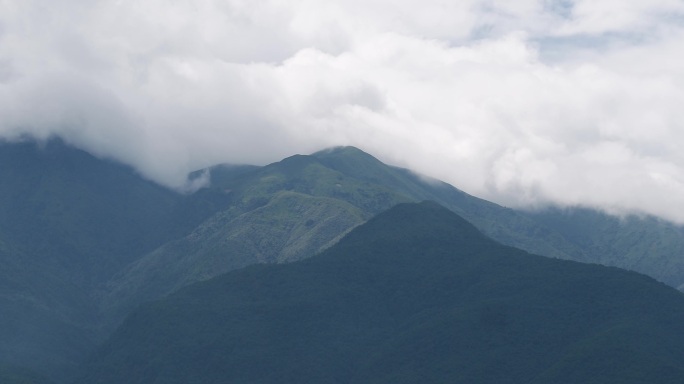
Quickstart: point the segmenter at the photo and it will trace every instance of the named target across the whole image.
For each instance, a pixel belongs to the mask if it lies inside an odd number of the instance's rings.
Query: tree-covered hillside
[[[558,260],[533,255],[494,242],[457,215],[433,203],[399,205],[361,225],[320,256],[285,265],[254,266],[199,283],[135,311],[91,359],[79,383],[89,383],[337,383],[681,383],[684,378],[684,295],[646,276],[609,267]]]

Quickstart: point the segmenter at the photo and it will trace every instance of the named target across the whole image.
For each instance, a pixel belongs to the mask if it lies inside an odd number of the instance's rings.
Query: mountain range
[[[63,382],[77,373],[79,364],[103,342],[139,305],[165,297],[182,288],[254,264],[292,262],[305,259],[331,248],[358,226],[398,204],[428,200],[435,201],[473,224],[479,231],[501,243],[547,257],[616,266],[647,274],[676,288],[684,282],[684,234],[681,227],[650,217],[618,218],[587,209],[549,209],[535,213],[509,209],[469,195],[449,185],[383,163],[354,147],[335,148],[310,155],[296,155],[264,167],[220,165],[194,173],[191,177],[208,174],[212,184],[189,195],[172,191],[145,180],[126,166],[91,156],[56,139],[41,143],[31,141],[0,144],[0,288],[0,376],[32,377],[36,372]]]
[[[78,383],[303,383],[572,383],[680,383],[684,376],[684,294],[642,275],[618,269],[541,257],[495,242],[457,215],[432,202],[400,204],[370,219],[320,255],[290,264],[264,265],[238,270],[189,287],[135,311],[89,361]]]

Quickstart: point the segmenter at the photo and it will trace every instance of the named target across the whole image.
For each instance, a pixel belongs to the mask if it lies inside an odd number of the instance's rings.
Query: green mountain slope
[[[406,170],[387,166],[371,156],[353,147],[342,147],[308,156],[296,155],[261,168],[237,167],[216,167],[211,170],[212,184],[210,190],[223,192],[233,200],[231,206],[205,222],[186,237],[166,244],[133,263],[108,284],[109,292],[103,303],[103,311],[113,319],[121,318],[132,308],[144,301],[161,297],[190,283],[202,280],[254,263],[291,261],[311,256],[331,245],[347,232],[376,214],[402,202],[434,200],[462,215],[486,233],[502,242],[554,257],[584,260],[583,251],[553,231],[514,211],[466,194],[447,184],[435,181],[426,181]]]
[[[385,165],[370,155],[352,147],[342,147],[319,152],[312,156],[320,159],[322,163],[340,172],[347,173],[368,182],[381,184],[410,198],[414,202],[429,200],[435,201],[465,218],[487,235],[502,243],[524,249],[530,252],[552,257],[582,261],[591,261],[582,248],[564,238],[563,235],[529,217],[526,213],[504,207],[468,194],[444,182],[419,176],[409,170]]]
[[[140,260],[110,283],[109,295],[105,296],[102,305],[108,318],[114,324],[128,313],[134,305],[161,297],[183,286],[213,277],[220,273],[258,263],[270,263],[282,261],[291,261],[312,255],[331,245],[351,228],[366,220],[365,214],[356,207],[338,200],[301,194],[293,192],[279,192],[265,205],[240,215],[232,215],[230,211],[218,214],[206,222],[184,239],[166,244]]]
[[[457,215],[433,203],[399,205],[361,225],[321,255],[291,264],[254,266],[187,287],[165,299],[147,305],[133,313],[89,362],[79,383],[85,383],[378,383],[608,383],[681,383],[684,378],[684,295],[643,275],[606,267],[540,257],[495,243]]]

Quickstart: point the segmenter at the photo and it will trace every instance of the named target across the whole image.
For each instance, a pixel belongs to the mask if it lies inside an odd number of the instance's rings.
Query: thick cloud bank
[[[95,154],[125,161],[153,180],[180,188],[188,171],[220,162],[265,163],[295,153],[308,153],[332,145],[355,145],[387,161],[445,180],[473,194],[511,206],[533,207],[548,204],[592,206],[615,212],[649,213],[684,223],[684,89],[684,0],[524,0],[520,1],[474,0],[446,2],[434,0],[333,0],[325,2],[306,0],[192,0],[160,1],[0,0],[0,137],[14,139],[27,135],[43,138],[56,135]]]

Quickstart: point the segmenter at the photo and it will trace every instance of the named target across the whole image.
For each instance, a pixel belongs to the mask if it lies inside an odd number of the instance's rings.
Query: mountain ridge
[[[58,140],[40,144],[34,142],[0,143],[0,270],[0,363],[37,369],[55,378],[74,368],[81,357],[109,334],[139,303],[160,298],[180,288],[253,263],[282,263],[306,258],[329,248],[355,227],[396,204],[433,199],[477,225],[480,230],[502,242],[545,256],[608,264],[639,270],[677,287],[684,280],[683,239],[682,231],[666,223],[653,226],[653,221],[636,219],[627,226],[616,225],[614,219],[596,213],[571,216],[552,211],[549,215],[511,210],[469,195],[445,183],[425,180],[408,170],[389,166],[357,148],[345,147],[296,156],[262,167],[245,165],[213,167],[191,174],[189,178],[211,176],[212,186],[184,195],[144,180],[130,168],[114,162],[99,159]],[[572,228],[595,228],[587,232]]]
[[[684,357],[684,324],[677,320],[684,316],[684,295],[644,275],[614,268],[541,257],[496,243],[459,216],[435,203],[399,204],[352,230],[341,241],[317,256],[289,264],[252,266],[183,288],[164,299],[145,305],[132,314],[90,361],[79,383],[118,383],[235,382],[285,383],[308,382],[376,383],[445,382],[482,383],[648,382],[679,383],[684,373],[679,361]],[[651,341],[643,344],[642,335]]]
[[[0,328],[0,363],[36,369],[46,376],[57,377],[67,376],[98,341],[105,337],[99,326],[99,289],[115,272],[137,258],[189,230],[204,219],[208,212],[221,207],[223,203],[208,191],[186,197],[143,179],[130,168],[117,163],[100,159],[56,139],[45,142],[24,141],[16,143],[0,142],[0,218]]]
[[[143,301],[161,297],[187,284],[217,275],[255,262],[285,262],[311,256],[324,249],[347,232],[376,214],[399,203],[430,199],[438,201],[477,224],[491,236],[511,245],[530,244],[530,250],[556,257],[582,259],[582,251],[555,234],[514,211],[468,195],[445,183],[428,183],[408,170],[387,166],[372,156],[354,147],[340,147],[307,155],[295,155],[260,168],[242,169],[238,172],[221,166],[209,168],[211,179],[210,190],[218,190],[229,195],[232,202],[228,209],[217,213],[187,236],[161,247],[132,264],[108,283],[108,292],[104,302],[129,302],[119,312],[125,312]],[[333,216],[326,219],[315,215],[303,215],[296,207],[314,204],[322,199],[337,208]],[[299,236],[310,244],[301,243],[302,254],[295,254],[287,250],[288,238]],[[246,232],[262,234],[259,243],[270,242],[270,256],[262,257],[261,245],[249,236],[237,235]],[[323,219],[338,222],[336,229],[312,234]],[[171,270],[165,260],[170,260],[185,267]],[[289,206],[282,206],[282,193],[289,193]],[[547,239],[534,241],[538,233],[547,231]],[[140,291],[130,290],[130,286],[140,286]],[[106,303],[103,309],[106,313],[111,310]],[[279,221],[283,214],[287,220]],[[262,225],[270,221],[272,225]]]

